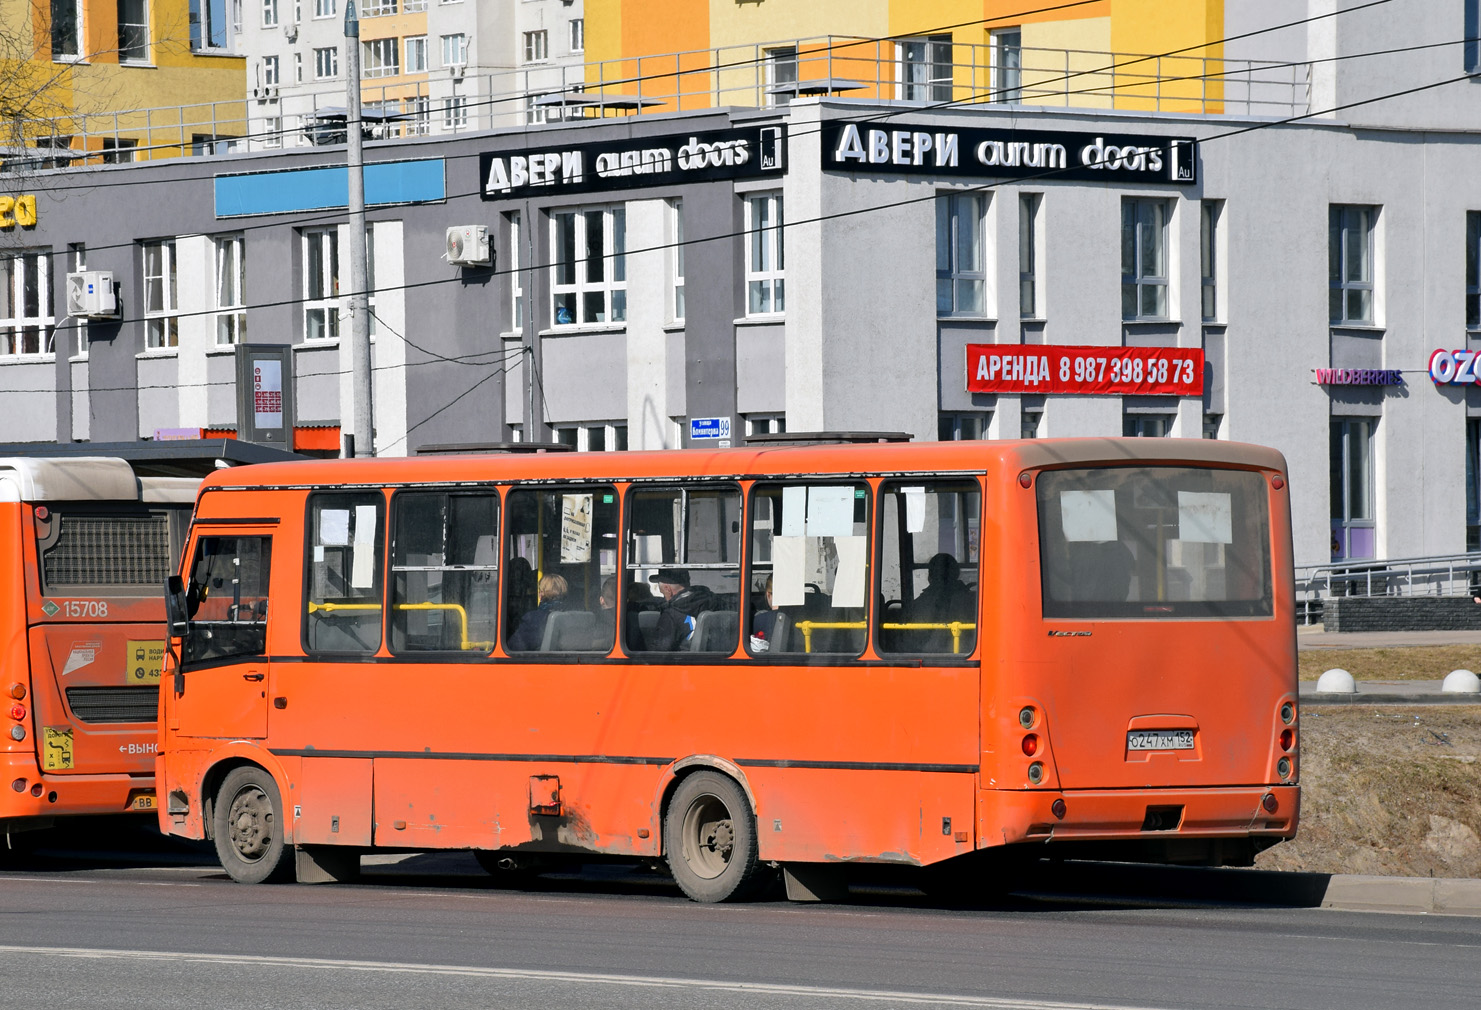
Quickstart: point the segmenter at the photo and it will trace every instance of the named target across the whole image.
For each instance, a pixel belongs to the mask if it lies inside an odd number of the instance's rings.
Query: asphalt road
[[[620,866],[540,879],[532,890],[501,889],[464,854],[414,856],[392,865],[369,866],[362,884],[248,887],[232,883],[198,850],[50,853],[0,872],[0,1007],[175,1008],[256,1007],[393,1008],[705,1007],[806,1008],[885,1007],[1256,1007],[1260,1008],[1475,1007],[1481,987],[1481,919],[1244,906],[1191,899],[1052,895],[939,905],[899,885],[855,890],[846,904],[805,905],[773,900],[733,906],[702,906],[685,901],[663,877]]]

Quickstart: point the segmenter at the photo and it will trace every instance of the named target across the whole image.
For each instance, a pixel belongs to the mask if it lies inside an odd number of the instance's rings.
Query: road
[[[1263,1008],[1474,1007],[1481,988],[1481,919],[1224,905],[1188,900],[1025,896],[945,907],[902,887],[857,888],[845,904],[805,905],[773,900],[733,906],[693,905],[661,876],[621,866],[543,878],[530,890],[501,889],[464,854],[420,855],[368,867],[361,884],[250,887],[232,883],[200,852],[174,850],[118,854],[52,853],[0,873],[0,1007],[189,1008],[241,1007],[484,1008],[745,1006],[749,1008],[960,1007]]]

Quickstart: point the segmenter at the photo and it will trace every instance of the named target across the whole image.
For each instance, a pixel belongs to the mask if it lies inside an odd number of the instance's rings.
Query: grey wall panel
[[[139,417],[138,438],[151,438],[155,429],[180,426],[177,390],[179,361],[175,355],[140,357],[137,362]]]
[[[786,408],[785,361],[785,327],[780,324],[735,326],[737,410],[740,414],[783,412]]]

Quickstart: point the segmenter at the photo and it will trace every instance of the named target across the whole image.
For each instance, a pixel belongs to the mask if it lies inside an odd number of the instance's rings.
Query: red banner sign
[[[1201,396],[1204,388],[1204,352],[1200,349],[1148,347],[967,344],[966,390],[976,393],[1008,393]]]

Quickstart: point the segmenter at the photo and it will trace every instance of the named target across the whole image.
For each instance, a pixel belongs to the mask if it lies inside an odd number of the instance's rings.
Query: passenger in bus
[[[567,609],[564,598],[568,590],[568,584],[564,577],[557,574],[546,574],[540,578],[538,585],[539,605],[524,615],[506,644],[510,651],[531,651],[540,649],[543,640],[545,627],[551,613]]]
[[[528,559],[516,555],[510,560],[506,574],[506,625],[517,627],[525,614],[538,605],[536,580]]]
[[[927,567],[928,585],[913,602],[908,616],[910,623],[930,624],[971,623],[975,621],[976,597],[975,591],[960,579],[960,564],[953,555],[943,552],[930,557]],[[951,638],[948,631],[934,628],[927,637],[929,642],[923,647],[925,651],[949,651]]]
[[[758,585],[756,595],[764,606],[753,615],[751,628],[750,647],[752,652],[763,652],[770,651],[772,645],[776,623],[779,611],[773,601],[773,577],[769,574],[762,585]]]
[[[686,647],[695,629],[697,616],[704,612],[719,609],[719,604],[711,590],[704,586],[691,586],[690,574],[682,569],[662,569],[648,580],[657,585],[665,601],[653,628],[645,634],[645,646],[648,651],[674,651]]]

